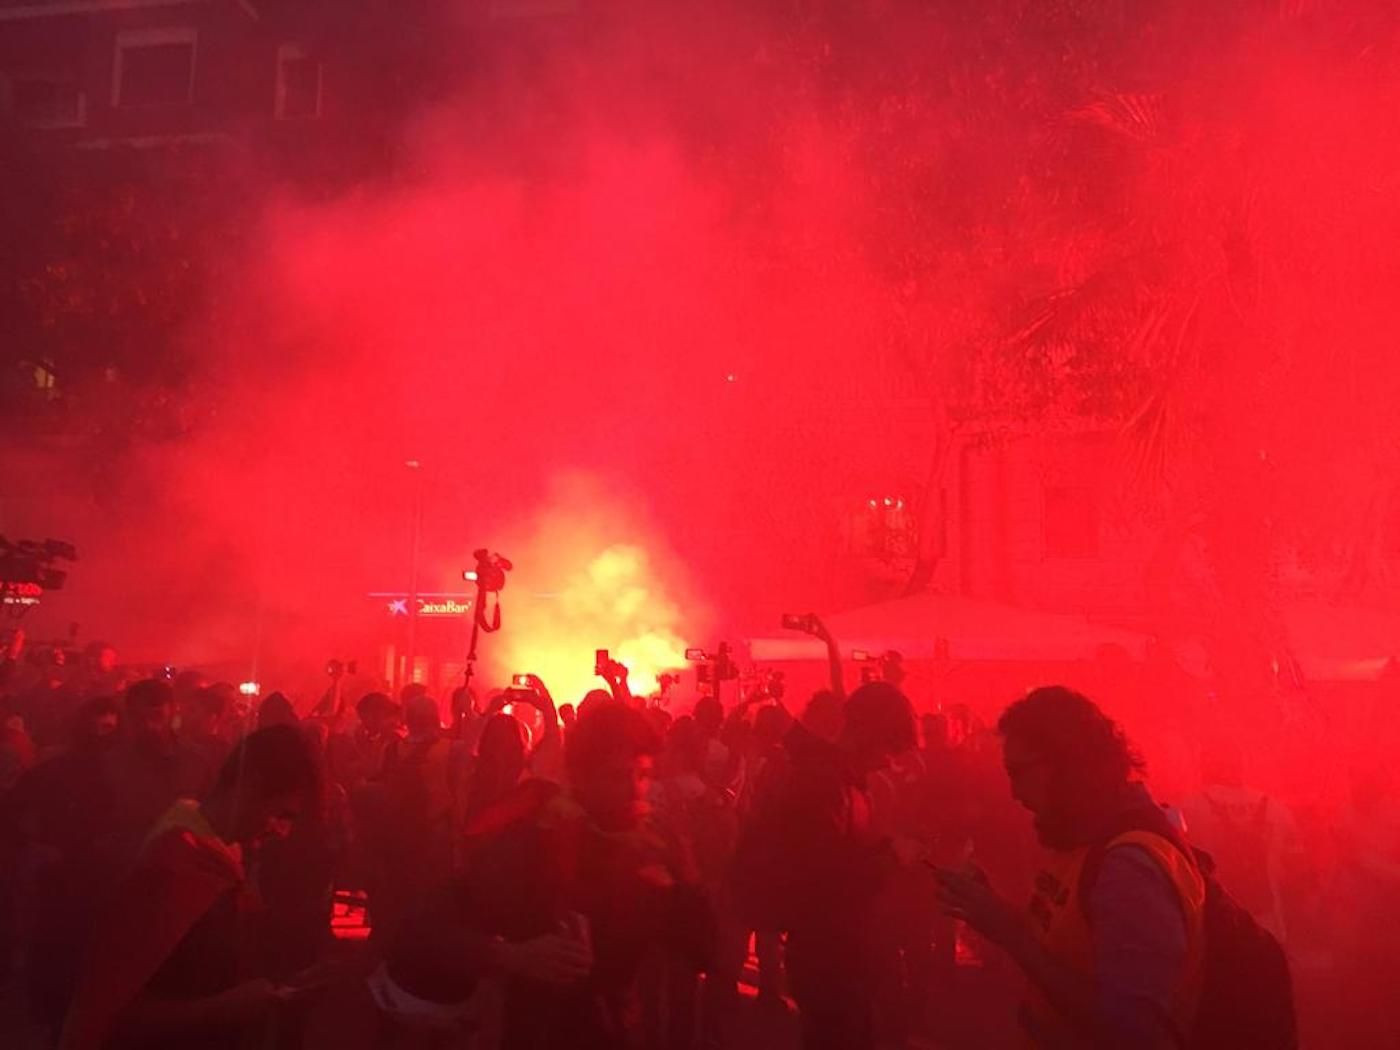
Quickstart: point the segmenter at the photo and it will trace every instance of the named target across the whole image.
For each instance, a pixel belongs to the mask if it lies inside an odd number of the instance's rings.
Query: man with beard
[[[444,1031],[470,1024],[477,985],[492,977],[502,983],[501,1044],[504,1050],[537,1050],[570,1047],[580,1050],[613,1050],[632,1045],[637,1031],[636,981],[644,960],[653,951],[668,948],[701,968],[709,926],[707,907],[685,864],[648,818],[646,802],[659,742],[641,712],[609,699],[580,715],[566,751],[567,788],[539,779],[527,780],[472,820],[472,870],[433,899],[405,925],[369,988],[383,1019],[407,1031],[428,1027]]]
[[[106,765],[107,784],[113,795],[112,809],[114,858],[121,867],[133,860],[153,823],[175,799],[198,795],[207,777],[195,755],[181,745],[174,731],[175,697],[170,683],[156,678],[136,682],[126,690],[122,740],[110,751]]]
[[[1059,686],[1039,689],[1007,708],[998,724],[1012,795],[1033,814],[1037,837],[1050,854],[1036,878],[1028,916],[995,894],[979,870],[938,870],[939,896],[947,913],[964,921],[1007,952],[1029,979],[1019,1018],[1031,1045],[1039,1047],[1130,1047],[1156,1050],[1179,1046],[1190,1031],[1203,976],[1205,883],[1188,852],[1138,778],[1142,766],[1117,725],[1086,697]]]

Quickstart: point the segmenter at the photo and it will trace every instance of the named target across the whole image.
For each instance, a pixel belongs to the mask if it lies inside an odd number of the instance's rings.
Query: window
[[[42,128],[82,127],[86,122],[86,96],[70,79],[58,76],[18,74],[10,77],[9,108],[18,122],[31,127]]]
[[[197,34],[194,29],[157,29],[121,32],[117,38],[113,83],[113,106],[126,107],[189,105],[193,99]]]
[[[283,45],[278,52],[277,80],[275,110],[276,118],[283,120],[311,119],[321,117],[322,77],[322,63],[318,60],[308,57],[301,48],[294,45]]]
[[[1047,487],[1044,492],[1043,523],[1044,552],[1047,558],[1084,559],[1096,557],[1099,552],[1099,514],[1095,491],[1085,487]]]

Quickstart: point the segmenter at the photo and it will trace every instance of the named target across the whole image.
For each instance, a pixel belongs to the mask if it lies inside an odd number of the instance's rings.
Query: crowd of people
[[[1400,817],[1386,781],[1362,778],[1335,829],[1333,874],[1285,802],[1246,786],[1241,748],[1219,743],[1204,750],[1195,790],[1166,806],[1148,794],[1139,757],[1115,722],[1085,695],[1057,686],[1032,690],[986,724],[965,704],[911,704],[897,659],[847,693],[837,646],[814,620],[831,653],[829,686],[795,703],[774,677],[737,696],[700,695],[684,712],[629,692],[626,667],[608,661],[598,690],[560,704],[534,675],[483,698],[461,687],[442,703],[419,684],[354,696],[339,666],[326,693],[300,706],[279,692],[254,697],[190,670],[130,678],[109,646],[91,645],[76,661],[28,652],[16,632],[0,663],[0,951],[37,1047],[165,1047],[713,1048],[775,1045],[771,1033],[794,1030],[807,1050],[918,1046],[1173,1047],[1297,1045],[1292,996],[1327,1019],[1314,1045],[1371,1046],[1400,1029],[1391,994],[1399,956],[1380,921],[1400,887]],[[366,907],[367,941],[333,938],[332,909],[352,898]],[[968,1008],[1000,1016],[958,1032]],[[995,989],[1025,986],[1018,1007]]]

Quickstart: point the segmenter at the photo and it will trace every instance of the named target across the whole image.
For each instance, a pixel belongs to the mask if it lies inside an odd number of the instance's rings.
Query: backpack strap
[[[1090,847],[1082,865],[1078,886],[1079,907],[1087,913],[1089,899],[1107,853],[1122,836],[1137,832],[1145,832],[1165,839],[1183,855],[1205,878],[1213,871],[1214,863],[1209,857],[1192,848],[1175,829],[1160,808],[1153,806],[1130,811],[1111,825],[1109,831]]]
[[[1106,856],[1110,850],[1119,846],[1135,846],[1151,854],[1152,846],[1133,841],[1147,836],[1166,841],[1187,863],[1200,882],[1198,906],[1203,906],[1214,864],[1211,858],[1190,846],[1159,807],[1151,806],[1130,812],[1110,827],[1110,831],[1090,847],[1083,861],[1077,887],[1077,898],[1081,912],[1088,918],[1089,900]],[[1167,876],[1184,914],[1188,914],[1191,906],[1190,894],[1164,866],[1164,858],[1154,856],[1153,865]],[[1181,1049],[1189,1044],[1188,1035],[1175,1015],[1170,1013],[1162,1018],[1170,1032],[1174,1045]]]

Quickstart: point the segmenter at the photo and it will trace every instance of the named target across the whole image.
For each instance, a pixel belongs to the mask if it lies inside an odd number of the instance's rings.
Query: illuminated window
[[[1093,490],[1083,487],[1047,486],[1044,492],[1043,516],[1042,521],[1045,558],[1081,559],[1093,558],[1099,554],[1099,515],[1097,497]]]
[[[46,360],[22,362],[22,367],[28,374],[35,390],[46,400],[52,400],[58,397],[57,377],[53,364]]]
[[[125,108],[155,106],[189,105],[193,100],[197,34],[195,29],[174,28],[125,31],[117,35],[113,80],[113,105]]]
[[[321,117],[323,70],[320,60],[308,57],[301,48],[294,45],[284,45],[278,50],[275,116],[280,120],[312,119]]]

